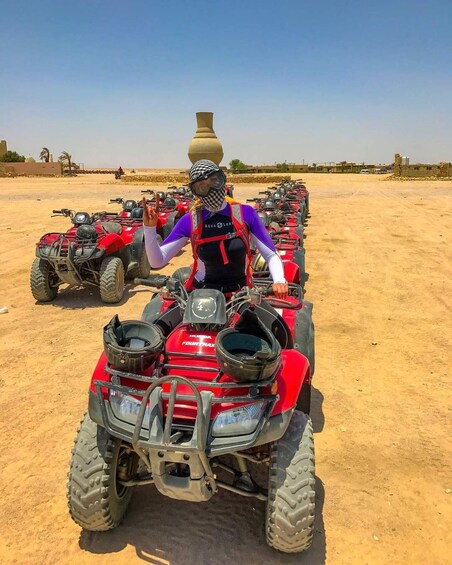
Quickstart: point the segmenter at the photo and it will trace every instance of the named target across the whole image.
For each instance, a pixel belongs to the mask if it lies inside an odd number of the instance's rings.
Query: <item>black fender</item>
[[[135,231],[132,243],[129,245],[130,253],[130,261],[139,263],[144,247],[144,228],[140,227]]]
[[[165,240],[169,235],[177,222],[178,218],[178,212],[179,211],[175,210],[169,214],[167,218],[166,222],[162,229],[163,233],[163,240]]]
[[[294,253],[292,261],[298,265],[300,273],[300,285],[303,287],[306,281],[305,250],[303,247],[299,247]]]
[[[311,378],[314,374],[315,368],[315,341],[314,324],[312,318],[313,303],[303,300],[303,308],[297,311],[295,324],[294,341],[294,348],[305,356],[309,361]]]

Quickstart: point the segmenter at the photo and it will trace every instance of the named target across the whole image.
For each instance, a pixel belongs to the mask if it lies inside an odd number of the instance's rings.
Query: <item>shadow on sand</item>
[[[116,308],[125,304],[137,291],[133,282],[126,282],[123,297],[119,302],[110,304],[102,302],[98,288],[92,287],[70,287],[60,290],[55,299],[51,302],[35,302],[36,306],[46,307],[50,306],[63,309],[72,310],[81,310],[89,308]]]
[[[120,527],[108,532],[82,532],[79,541],[80,548],[95,554],[118,553],[129,545],[135,547],[136,555],[146,563],[180,565],[223,565],[228,562],[251,565],[274,564],[289,565],[304,562],[315,565],[325,564],[326,550],[326,540],[323,519],[324,489],[322,481],[316,476],[316,516],[314,524],[314,536],[311,548],[304,554],[282,554],[267,546],[264,533],[265,515],[265,504],[258,500],[242,497],[222,490],[207,503],[193,503],[174,500],[160,495],[153,486],[141,487],[139,497],[135,491],[129,513]]]
[[[316,511],[313,542],[309,550],[301,554],[282,554],[268,547],[265,538],[265,503],[252,498],[247,498],[221,490],[209,501],[204,503],[193,503],[175,500],[163,496],[151,485],[137,489],[132,500],[129,512],[121,526],[109,532],[82,532],[79,541],[80,548],[95,554],[119,553],[129,545],[134,547],[138,558],[153,565],[169,564],[174,565],[223,565],[229,562],[247,565],[289,565],[303,562],[312,565],[323,565],[326,559],[326,535],[323,517],[325,492],[322,480],[316,475]],[[312,394],[311,414],[315,433],[320,433],[324,428],[323,395],[313,387]]]

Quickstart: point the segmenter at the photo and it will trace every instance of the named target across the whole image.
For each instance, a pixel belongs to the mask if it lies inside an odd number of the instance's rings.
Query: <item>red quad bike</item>
[[[286,229],[281,231],[271,231],[269,232],[275,244],[276,249],[283,263],[284,269],[284,275],[287,281],[300,284],[303,289],[306,280],[305,259],[305,249],[299,245],[299,240],[298,236],[293,237]],[[256,253],[251,264],[253,275],[259,279],[264,278],[270,280],[271,276],[266,263],[264,259],[260,253]]]
[[[71,218],[73,225],[66,233],[52,232],[44,234],[36,245],[36,258],[33,263],[30,278],[32,294],[37,301],[48,302],[56,298],[60,284],[68,284],[72,286],[87,285],[99,287],[102,302],[117,303],[123,297],[125,276],[131,278],[148,276],[150,269],[145,250],[143,228],[141,223],[125,230],[118,221],[98,221],[105,213],[90,215],[85,212],[74,212],[68,209],[53,210],[54,215],[62,215]]]
[[[120,197],[118,198],[110,199],[109,203],[115,203],[122,204],[122,211],[116,215],[121,218],[131,218],[131,213],[133,209],[139,206],[136,200],[129,199],[125,199]]]
[[[161,201],[160,199],[157,224],[157,231],[164,241],[167,238],[178,221],[188,210],[189,205],[171,196],[166,195]]]
[[[71,518],[86,531],[104,531],[117,527],[124,517],[134,488],[152,483],[161,494],[175,499],[196,502],[208,501],[222,488],[247,497],[254,497],[266,503],[265,529],[267,544],[282,552],[301,552],[310,546],[313,533],[315,490],[313,430],[309,416],[311,377],[314,370],[314,330],[312,320],[312,304],[301,299],[301,288],[290,284],[290,296],[284,301],[267,295],[267,287],[244,288],[228,297],[216,290],[201,289],[187,293],[180,280],[153,274],[143,284],[162,288],[163,294],[156,294],[144,310],[141,321],[119,321],[116,315],[104,329],[104,349],[91,380],[88,409],[78,430],[68,476],[68,504]]]
[[[297,179],[295,182],[297,186],[297,190],[303,195],[305,201],[306,207],[306,212],[309,213],[309,192],[304,183],[302,179]]]

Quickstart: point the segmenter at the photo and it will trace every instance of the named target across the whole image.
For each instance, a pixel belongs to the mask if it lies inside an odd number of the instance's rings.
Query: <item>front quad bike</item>
[[[141,321],[119,321],[116,315],[104,329],[104,349],[91,380],[88,410],[80,425],[73,450],[68,479],[68,504],[71,518],[86,531],[106,531],[119,525],[127,510],[133,488],[152,483],[160,493],[174,499],[200,502],[209,500],[220,489],[265,501],[267,507],[265,525],[267,544],[282,552],[301,552],[310,546],[313,530],[315,495],[313,431],[309,415],[296,410],[302,388],[311,378],[309,360],[296,348],[298,315],[308,310],[298,285],[290,285],[291,294],[286,301],[266,296],[266,288],[244,288],[227,299],[219,291],[202,289],[188,293],[178,279],[154,275],[142,284],[163,288],[151,301],[152,309],[146,308]],[[257,464],[267,469],[267,485],[258,485]]]
[[[33,263],[30,277],[31,291],[36,300],[47,303],[56,297],[59,285],[67,283],[71,286],[89,285],[99,287],[101,299],[107,303],[117,303],[123,297],[125,276],[133,277],[139,274],[146,277],[150,269],[146,256],[142,223],[123,227],[119,222],[99,221],[96,215],[91,216],[84,212],[73,213],[69,210],[60,210],[53,213],[71,217],[73,225],[66,233],[51,232],[42,236],[36,246],[36,258]]]

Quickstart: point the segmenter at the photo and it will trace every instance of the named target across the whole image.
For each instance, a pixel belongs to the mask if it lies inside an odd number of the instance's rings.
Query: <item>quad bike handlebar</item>
[[[147,194],[154,195],[155,193],[155,191],[151,189],[146,189],[148,190],[141,190],[142,195],[143,194]]]
[[[234,308],[234,310],[240,305],[247,302],[253,305],[259,304],[264,299],[268,297],[269,303],[277,308],[299,309],[303,306],[301,301],[303,294],[300,286],[294,283],[289,283],[289,295],[298,300],[295,303],[284,299],[279,299],[273,296],[272,282],[265,281],[252,281],[256,284],[252,287],[244,287],[238,291],[233,293],[227,305],[227,309]],[[164,290],[166,286],[166,291],[177,301],[184,311],[188,295],[187,291],[183,285],[179,280],[166,275],[150,275],[147,279],[135,278],[133,283]]]
[[[69,209],[63,208],[59,210],[52,210],[52,217],[61,215],[65,217],[68,217],[73,218],[75,211]]]
[[[120,197],[117,198],[113,199],[110,199],[109,202],[111,203],[115,203],[122,204],[124,201],[124,199]]]

